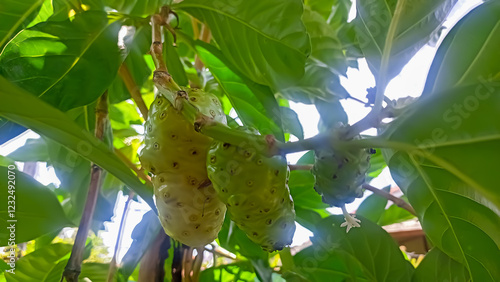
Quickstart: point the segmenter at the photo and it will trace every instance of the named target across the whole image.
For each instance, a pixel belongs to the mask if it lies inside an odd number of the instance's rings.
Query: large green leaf
[[[93,102],[104,92],[111,83],[116,75],[121,59],[117,44],[120,21],[109,22],[105,12],[89,11],[77,15],[72,19],[64,21],[53,21],[40,23],[19,33],[16,37],[7,44],[0,58],[0,71],[4,77],[53,105],[64,111]]]
[[[384,213],[388,200],[385,198],[375,194],[372,194],[365,199],[361,203],[356,211],[356,215],[360,215],[374,222],[378,222]],[[383,188],[383,191],[388,192],[390,191],[390,186]]]
[[[0,172],[5,178],[5,185],[0,192],[5,203],[0,206],[0,221],[2,226],[2,230],[8,230],[7,227],[16,226],[12,229],[15,235],[15,242],[19,243],[28,241],[66,226],[74,225],[66,218],[62,208],[54,192],[41,184],[28,175],[16,170],[10,170],[6,167],[0,167]],[[7,246],[10,232],[2,232],[0,235],[0,246]],[[7,184],[7,179],[11,180]]]
[[[310,51],[309,39],[301,19],[303,8],[302,1],[298,0],[240,1],[222,0],[186,0],[174,6],[191,14],[208,24],[213,36],[223,53],[234,66],[255,82],[279,88],[293,83],[303,75],[305,61]]]
[[[60,260],[69,255],[72,249],[72,245],[60,243],[56,243],[34,251],[23,257],[16,262],[15,274],[6,273],[6,278],[7,282],[45,281],[47,281],[45,278],[50,272],[57,265]]]
[[[446,37],[438,49],[427,78],[424,94],[429,94],[444,90],[451,87],[468,85],[491,80],[500,80],[500,54],[497,47],[500,46],[500,2],[496,1],[488,1],[483,4],[472,11],[456,24]]]
[[[200,58],[209,69],[217,80],[231,102],[234,108],[245,125],[251,126],[256,128],[263,134],[273,134],[278,138],[283,141],[283,133],[281,127],[281,116],[279,106],[269,87],[255,83],[236,70],[232,64],[226,60],[225,56],[216,47],[197,40],[194,44]]]
[[[48,149],[46,144],[42,138],[35,139],[28,139],[25,144],[14,151],[7,156],[15,161],[24,162],[48,162],[49,158]]]
[[[471,281],[466,268],[462,265],[449,257],[437,248],[434,248],[426,254],[425,257],[415,270],[412,281],[416,282],[439,281],[447,281],[466,282]]]
[[[105,5],[113,8],[120,12],[133,16],[137,16],[142,17],[151,15],[159,12],[161,6],[168,4],[172,0],[104,0]]]
[[[397,0],[361,0],[356,2],[357,14],[355,21],[357,38],[371,70],[377,76],[380,70],[382,57],[388,54],[388,67],[386,75],[391,78],[398,74],[403,67],[420,48],[425,45],[439,28],[455,4],[456,0],[434,0],[400,1],[401,9],[399,14],[395,13]],[[393,33],[389,32],[391,26]]]
[[[394,204],[393,204],[386,209],[380,217],[378,223],[381,226],[383,226],[402,222],[415,218],[416,216],[412,214],[405,209],[401,208]],[[401,199],[407,201],[407,197],[402,195]]]
[[[465,265],[473,280],[482,281],[497,281],[500,277],[500,271],[497,266],[500,259],[500,219],[499,215],[500,199],[497,176],[492,169],[497,163],[500,156],[500,120],[497,115],[500,104],[500,91],[499,84],[490,83],[475,85],[453,89],[439,95],[431,95],[420,101],[405,116],[394,122],[382,136],[382,141],[378,143],[393,150],[384,150],[393,177],[406,195],[417,213],[423,228],[432,243],[453,259]]]
[[[156,210],[152,197],[152,192],[150,188],[146,187],[120,159],[111,151],[107,145],[100,141],[87,131],[82,129],[67,115],[23,90],[17,87],[0,76],[0,98],[3,102],[0,105],[0,115],[29,128],[46,137],[54,140],[72,150],[88,160],[93,162],[100,166],[117,177],[140,196],[155,210]]]
[[[380,227],[365,218],[361,218],[361,227],[352,229],[347,234],[345,228],[340,226],[344,220],[343,216],[331,216],[320,221],[311,240],[313,244],[312,248],[306,250],[304,255],[298,255],[296,264],[301,274],[312,277],[318,281],[343,281],[349,277],[356,281],[355,279],[373,281],[409,281],[414,268],[405,259],[393,238]]]
[[[9,40],[12,35],[20,29],[25,22],[42,4],[45,0],[27,0],[23,1],[7,0],[3,0],[0,4],[0,49]]]

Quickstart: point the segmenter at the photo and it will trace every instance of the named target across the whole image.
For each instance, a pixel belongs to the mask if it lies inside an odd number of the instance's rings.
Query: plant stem
[[[314,167],[313,166],[312,164],[300,165],[293,165],[289,164],[288,166],[291,171],[296,170],[310,170]]]
[[[69,282],[76,282],[80,273],[84,253],[85,245],[92,220],[100,188],[100,180],[102,172],[102,169],[95,164],[92,164],[90,185],[84,209],[70,257],[62,275],[61,282],[65,279]],[[96,115],[95,136],[102,141],[107,124],[109,123],[108,116],[108,97],[106,91],[98,100],[96,108]]]
[[[193,263],[193,268],[192,281],[199,281],[199,276],[201,269],[202,264],[204,256],[204,247],[198,247],[200,248],[196,248],[197,252],[197,255]]]
[[[119,250],[121,246],[123,234],[124,226],[128,213],[130,204],[132,199],[133,199],[134,194],[131,190],[125,203],[125,204],[120,223],[116,241],[114,250],[113,257],[110,263],[108,273],[108,277],[107,281],[110,282],[114,281],[114,277],[117,267],[116,263]]]
[[[365,184],[362,185],[363,188],[372,192],[377,195],[385,198],[391,201],[399,207],[404,209],[416,216],[417,216],[416,212],[415,211],[411,205],[402,199],[399,198],[389,193],[365,183]]]
[[[139,88],[133,78],[130,72],[130,71],[125,63],[123,63],[120,68],[118,72],[121,78],[130,94],[132,99],[136,104],[140,111],[145,121],[148,119],[148,109],[143,99]]]
[[[165,23],[161,15],[156,14],[151,16],[152,30],[152,38],[151,53],[154,63],[156,67],[156,71],[168,72],[167,68],[164,62],[162,51],[163,48],[162,43],[162,34],[161,25]]]

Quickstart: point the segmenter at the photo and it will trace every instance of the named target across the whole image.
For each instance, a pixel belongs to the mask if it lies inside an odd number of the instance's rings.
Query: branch
[[[138,169],[135,164],[134,164],[118,149],[114,148],[114,151],[117,156],[131,169],[136,173],[138,177],[144,180],[148,186],[152,187],[153,185],[149,176],[145,174],[143,170]]]
[[[202,264],[204,255],[204,247],[198,247],[200,248],[196,248],[197,251],[197,255],[193,263],[193,268],[192,281],[199,281],[199,276],[201,269]]]
[[[210,252],[215,255],[218,256],[224,257],[233,260],[239,260],[235,257],[233,257],[218,250],[212,245],[213,249],[206,248],[203,250]]]
[[[131,96],[132,100],[135,102],[141,113],[145,121],[148,119],[148,109],[143,99],[139,88],[133,78],[130,72],[130,71],[125,63],[123,63],[119,69],[119,74]]]
[[[62,275],[61,280],[62,282],[65,278],[67,282],[76,282],[81,271],[81,266],[83,259],[85,245],[92,220],[100,188],[100,180],[102,172],[102,169],[95,164],[92,164],[90,185],[84,209],[70,257]],[[109,123],[108,116],[108,97],[106,91],[98,100],[96,108],[96,117],[95,136],[102,141],[107,124]]]
[[[115,246],[112,260],[111,260],[108,271],[108,275],[107,282],[112,282],[114,281],[114,277],[117,267],[116,263],[118,254],[122,241],[124,226],[125,221],[128,214],[130,203],[134,195],[134,192],[130,191],[126,202],[124,208],[122,217],[120,223]]]
[[[290,170],[290,171],[297,170],[310,170],[314,167],[313,166],[312,164],[300,165],[295,165],[289,164],[288,166]]]
[[[377,195],[378,195],[387,199],[391,201],[399,207],[404,209],[416,216],[417,216],[416,212],[415,211],[411,205],[402,199],[395,196],[389,193],[365,183],[365,184],[362,185],[362,188],[370,191]]]

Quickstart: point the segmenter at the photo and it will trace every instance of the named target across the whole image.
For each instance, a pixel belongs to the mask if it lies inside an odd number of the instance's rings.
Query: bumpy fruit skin
[[[287,185],[289,173],[285,158],[278,156],[268,158],[258,153],[251,147],[246,148],[215,141],[210,148],[207,160],[207,168],[209,177],[220,198],[227,206],[232,219],[247,235],[251,240],[258,244],[266,251],[272,252],[292,243],[292,239],[295,229],[295,215],[293,202]],[[242,128],[236,130],[243,130],[250,131]]]
[[[210,138],[195,131],[192,123],[188,122],[172,105],[166,98],[159,96],[152,103],[148,120],[145,124],[145,146],[140,154],[141,165],[153,174],[154,193],[160,221],[167,235],[189,246],[203,246],[213,241],[217,236],[223,223],[226,210],[225,205],[219,200],[213,187],[209,182],[206,170],[206,158],[208,149],[212,141]],[[196,89],[183,89],[188,95],[190,102],[194,105],[204,114],[213,117],[217,122],[226,123],[226,119],[216,96]]]
[[[315,177],[315,190],[321,195],[324,202],[334,206],[341,207],[345,204],[353,202],[355,198],[362,197],[363,191],[361,186],[365,181],[365,176],[370,164],[370,155],[369,150],[363,149],[353,149],[346,151],[335,150],[331,149],[319,150],[315,150],[315,161],[312,172]]]

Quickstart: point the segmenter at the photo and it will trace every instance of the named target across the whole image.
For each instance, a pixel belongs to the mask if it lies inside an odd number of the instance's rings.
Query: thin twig
[[[144,180],[148,186],[152,187],[153,185],[149,176],[145,174],[143,170],[138,169],[135,164],[134,164],[118,149],[114,148],[114,151],[115,153],[120,159],[125,164],[136,173],[138,177]]]
[[[132,200],[134,196],[134,192],[130,191],[123,210],[122,217],[120,223],[116,241],[113,256],[109,266],[108,273],[108,277],[107,281],[110,282],[114,281],[114,277],[117,267],[117,263],[116,265],[118,253],[121,246],[124,228],[124,224],[126,220],[128,213],[131,201]]]
[[[125,63],[123,63],[120,68],[118,72],[126,87],[130,94],[132,99],[136,104],[140,111],[145,121],[148,119],[148,109],[143,99],[139,88],[133,78],[130,72],[130,71]]]
[[[369,190],[375,194],[385,198],[393,202],[399,207],[404,209],[416,216],[418,216],[417,215],[413,207],[408,203],[402,199],[399,198],[389,193],[365,183],[365,184],[362,185],[363,189]]]
[[[214,248],[214,249],[205,248],[204,250],[212,253],[215,255],[227,258],[233,260],[237,260],[237,258],[233,257],[218,250]]]
[[[91,171],[91,177],[88,194],[85,204],[84,209],[70,257],[66,265],[62,276],[61,281],[65,279],[69,282],[76,282],[81,271],[81,267],[84,253],[85,245],[94,213],[95,208],[100,188],[100,180],[102,172],[101,168],[95,164],[92,164]],[[108,97],[106,91],[98,100],[96,108],[96,115],[95,136],[102,141],[106,129],[109,122],[108,117]]]

